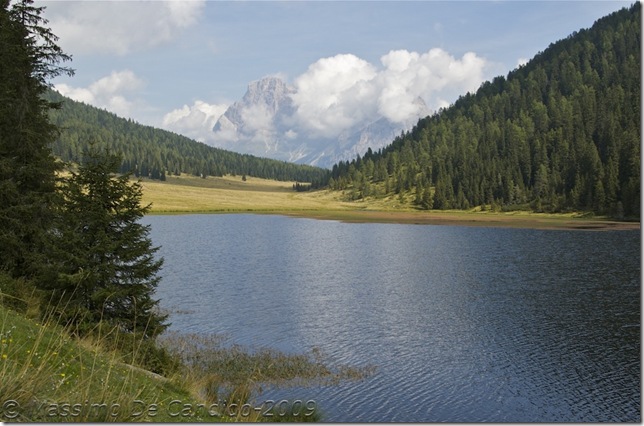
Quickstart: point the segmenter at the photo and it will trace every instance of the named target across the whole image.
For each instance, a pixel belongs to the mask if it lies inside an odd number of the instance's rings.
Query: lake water
[[[228,334],[234,343],[268,347],[299,354],[317,346],[336,363],[358,366],[374,365],[377,371],[365,380],[337,385],[277,390],[261,397],[314,399],[323,414],[323,421],[398,422],[532,422],[641,421],[641,373],[640,332],[641,239],[639,231],[596,232],[390,224],[353,224],[278,216],[237,214],[225,215],[149,216],[143,222],[152,225],[151,237],[165,261],[158,293],[163,307],[181,312],[170,317],[174,331]]]

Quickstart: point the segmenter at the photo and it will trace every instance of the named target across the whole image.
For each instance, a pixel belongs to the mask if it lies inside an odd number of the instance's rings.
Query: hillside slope
[[[641,4],[636,2],[632,7],[618,11],[597,21],[591,29],[581,30],[551,45],[524,66],[482,85],[476,93],[463,96],[454,105],[418,122],[412,131],[398,138],[388,147],[365,155],[351,162],[341,162],[334,166],[329,184],[336,190],[348,190],[351,199],[377,197],[395,194],[412,197],[417,207],[427,209],[465,209],[478,206],[555,212],[577,210],[590,211],[615,217],[640,217]]]
[[[48,100],[61,103],[61,108],[50,112],[51,122],[61,129],[60,135],[52,147],[53,154],[65,161],[79,162],[85,150],[92,142],[123,155],[122,172],[131,171],[140,176],[163,180],[167,173],[175,174],[186,173],[199,176],[222,176],[228,174],[246,175],[284,181],[319,182],[327,177],[328,171],[320,168],[236,153],[212,147],[177,134],[149,126],[142,125],[131,120],[122,118],[104,110],[67,98],[51,90],[47,96]]]

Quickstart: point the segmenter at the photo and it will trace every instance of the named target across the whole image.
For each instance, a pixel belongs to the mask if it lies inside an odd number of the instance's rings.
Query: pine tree
[[[79,169],[63,180],[61,191],[64,201],[57,228],[59,253],[61,266],[53,293],[54,297],[65,310],[65,320],[80,326],[80,331],[85,326],[103,322],[117,327],[122,331],[142,334],[147,337],[154,337],[166,328],[166,316],[157,312],[157,302],[151,297],[160,279],[157,274],[164,261],[155,259],[154,255],[158,249],[154,247],[148,236],[150,227],[138,222],[151,206],[141,206],[142,186],[137,182],[130,182],[130,175],[115,176],[122,159],[106,151],[92,149]]]

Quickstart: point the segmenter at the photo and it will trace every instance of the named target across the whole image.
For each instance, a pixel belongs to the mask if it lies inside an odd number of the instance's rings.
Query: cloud
[[[209,104],[200,100],[196,100],[192,106],[185,105],[166,114],[163,118],[162,127],[202,142],[206,142],[212,138],[212,128],[229,106],[225,104]]]
[[[336,136],[381,115],[393,122],[402,123],[415,118],[422,112],[423,105],[417,101],[419,97],[433,110],[447,106],[446,98],[455,100],[456,96],[477,89],[484,80],[483,74],[487,64],[486,60],[471,52],[466,53],[459,59],[438,47],[421,54],[404,50],[394,50],[381,57],[381,68],[351,54],[343,54],[321,59],[310,66],[306,72],[295,79],[296,93],[292,95],[295,111],[294,122],[314,136],[327,137]]]
[[[377,80],[379,96],[377,101],[379,113],[394,122],[404,122],[418,113],[419,104],[413,102],[419,97],[423,99],[431,109],[437,109],[444,106],[443,98],[457,96],[477,89],[484,80],[483,73],[486,63],[484,59],[471,52],[465,53],[462,58],[458,59],[438,47],[422,54],[401,50],[392,51],[380,58],[385,69],[379,73]]]
[[[104,53],[121,55],[154,47],[170,41],[182,31],[196,23],[203,12],[205,0],[191,1],[150,1],[120,2],[116,8],[112,2],[90,2],[86,1],[68,2],[42,2],[47,8],[45,14],[53,31],[60,39],[60,45],[69,53]]]
[[[77,88],[64,84],[56,84],[54,88],[63,95],[75,100],[108,110],[120,116],[131,116],[133,111],[137,109],[138,101],[127,100],[126,96],[131,96],[144,86],[144,82],[140,79],[130,70],[114,71],[108,76],[102,78],[91,84],[86,88]]]
[[[308,70],[295,80],[296,93],[292,95],[296,111],[296,120],[300,126],[319,136],[328,137],[347,129],[373,115],[375,111],[369,101],[374,97],[372,80],[377,76],[377,71],[373,65],[351,54],[343,54],[321,59],[309,66]]]
[[[242,121],[244,122],[244,129],[245,133],[252,134],[261,130],[271,131],[273,126],[272,119],[273,117],[267,106],[263,104],[255,104],[241,110],[240,112]]]

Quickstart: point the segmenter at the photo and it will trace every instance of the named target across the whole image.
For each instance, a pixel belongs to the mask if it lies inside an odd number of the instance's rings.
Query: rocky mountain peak
[[[296,91],[287,85],[284,81],[277,77],[266,77],[249,83],[247,91],[242,100],[242,104],[249,105],[263,104],[269,107],[270,110],[276,112],[281,105],[287,100],[290,100],[289,95]]]
[[[234,151],[283,160],[316,165],[323,167],[330,167],[338,161],[354,158],[358,154],[363,154],[370,146],[374,151],[389,144],[402,131],[410,128],[422,117],[430,113],[422,98],[418,98],[413,102],[417,109],[417,114],[404,123],[394,123],[383,117],[376,117],[363,123],[359,126],[334,138],[326,139],[318,137],[314,139],[307,138],[306,134],[297,128],[296,109],[291,95],[296,94],[296,89],[288,85],[278,77],[270,76],[251,82],[243,98],[232,105],[219,119],[213,128],[217,141],[216,146]]]

